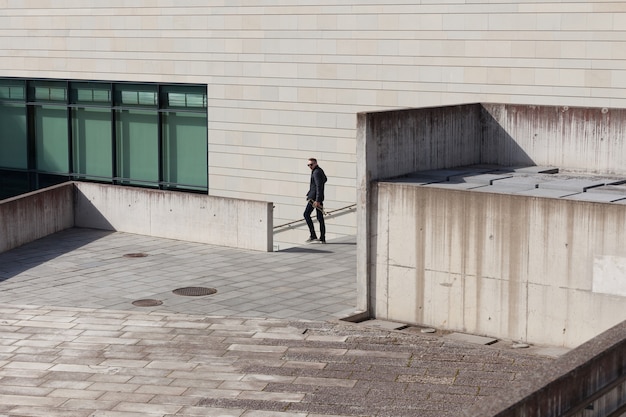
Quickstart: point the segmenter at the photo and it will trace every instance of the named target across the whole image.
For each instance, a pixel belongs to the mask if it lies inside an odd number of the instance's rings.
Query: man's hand
[[[313,201],[313,205],[316,209],[317,208],[321,207],[320,203],[316,201],[314,203]]]

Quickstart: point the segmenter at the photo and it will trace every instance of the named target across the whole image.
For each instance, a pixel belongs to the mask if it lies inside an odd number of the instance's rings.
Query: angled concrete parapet
[[[584,344],[560,357],[553,363],[526,380],[518,381],[509,389],[503,392],[493,401],[484,401],[464,411],[464,415],[471,417],[519,417],[523,416],[562,417],[618,417],[626,415],[626,320]]]

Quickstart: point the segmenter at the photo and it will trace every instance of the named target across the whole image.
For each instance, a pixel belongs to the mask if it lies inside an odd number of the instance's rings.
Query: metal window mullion
[[[119,174],[117,171],[117,134],[116,123],[117,112],[115,109],[115,104],[111,99],[111,154],[112,152],[111,159],[111,184],[117,184],[120,182],[115,178],[119,178]],[[114,86],[111,85],[111,92]]]
[[[158,156],[158,183],[159,189],[164,189],[163,180],[164,177],[163,172],[164,167],[163,160],[163,133],[162,122],[163,118],[161,108],[161,84],[158,84],[156,96],[157,100],[157,124]]]
[[[70,85],[69,81],[66,81],[66,111],[67,115],[68,147],[68,173],[70,177],[73,177],[74,171],[74,153],[73,140],[72,117],[72,112],[70,108]]]
[[[34,106],[32,105],[26,104],[26,113],[27,121],[26,125],[27,133],[27,165],[29,186],[31,190],[36,190],[38,187],[38,175],[36,163],[37,159],[36,154],[35,125]]]

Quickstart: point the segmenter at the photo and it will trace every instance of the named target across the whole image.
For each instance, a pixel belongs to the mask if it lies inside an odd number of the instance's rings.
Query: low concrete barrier
[[[526,381],[522,381],[511,391],[502,393],[495,401],[484,402],[464,412],[467,417],[529,417],[533,416],[550,417],[618,417],[626,415],[626,320],[559,358],[548,368]]]
[[[265,251],[273,251],[273,203],[209,196],[205,195],[88,183],[76,182],[75,226],[80,227],[103,229],[238,248]]]
[[[63,184],[4,200],[0,202],[0,253],[67,228],[80,227],[117,231],[252,250],[273,251],[273,204],[269,202],[254,201],[185,193],[88,183],[68,183]]]
[[[71,228],[74,224],[73,187],[72,183],[66,183],[0,201],[0,253],[6,251],[64,229]]]

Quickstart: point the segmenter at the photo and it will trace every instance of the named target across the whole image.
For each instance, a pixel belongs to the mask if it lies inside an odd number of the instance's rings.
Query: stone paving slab
[[[242,417],[455,416],[470,405],[502,395],[506,388],[554,360],[548,357],[500,347],[474,345],[433,336],[350,323],[336,320],[353,312],[355,285],[355,238],[274,253],[261,253],[119,233],[70,229],[0,255],[0,416],[126,417],[177,416],[222,416]],[[180,297],[171,291],[182,286],[210,286],[218,289],[217,294],[203,297]],[[162,305],[139,308],[131,303],[139,297],[160,299]],[[123,254],[146,253],[146,257],[126,258]],[[311,264],[321,265],[316,272],[302,268]]]
[[[343,322],[221,317],[170,313],[5,304],[0,311],[0,329],[4,336],[0,356],[0,415],[23,416],[207,416],[396,416],[419,415],[456,416],[469,405],[501,394],[508,386],[550,363],[553,359],[506,349],[498,349],[434,337],[365,327]],[[49,324],[60,318],[66,325],[52,330]],[[238,336],[229,337],[230,330]]]
[[[243,315],[247,317],[299,318],[313,320],[325,320],[345,317],[354,312],[356,296],[356,245],[355,236],[331,241],[324,245],[311,245],[270,253],[244,250],[130,234],[75,228],[58,233],[4,253],[0,254],[0,301],[21,304],[133,310],[138,309],[131,302],[143,299],[153,299],[162,302],[160,306],[148,307],[151,311],[219,315]],[[174,289],[189,286],[215,288],[218,293],[205,297],[186,297],[173,294]],[[123,255],[143,253],[147,256],[130,258]]]

